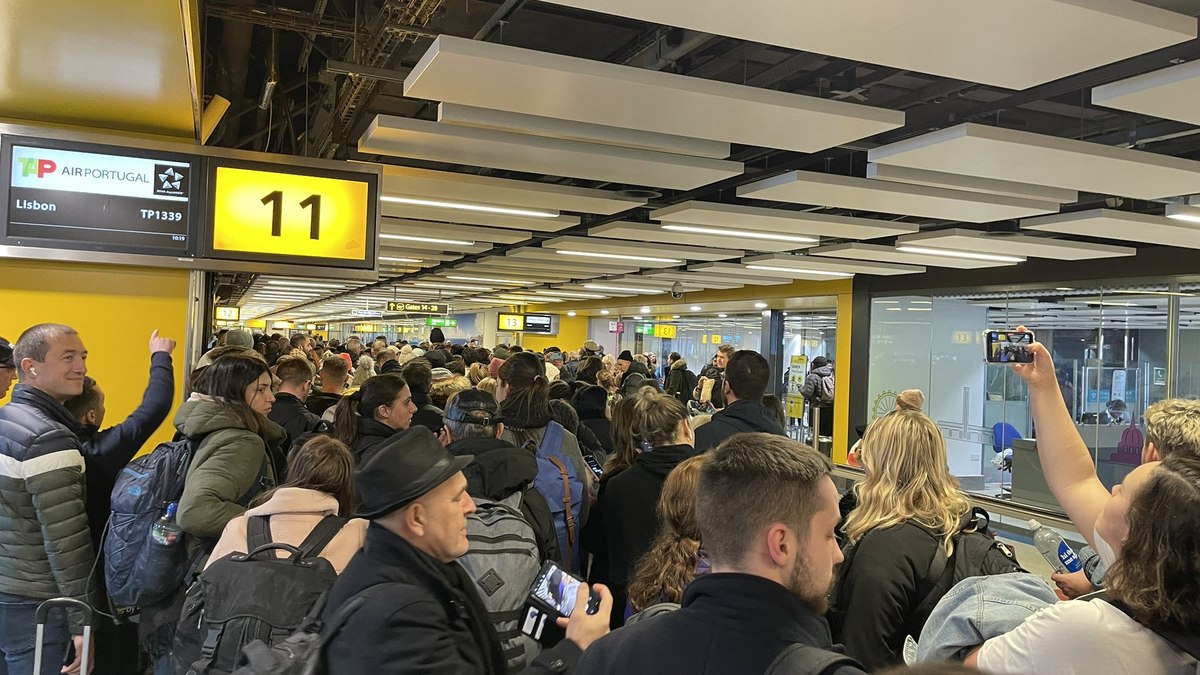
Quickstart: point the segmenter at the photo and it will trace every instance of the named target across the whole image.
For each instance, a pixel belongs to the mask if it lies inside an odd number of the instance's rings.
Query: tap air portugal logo
[[[15,156],[15,178],[21,179],[27,187],[137,196],[145,196],[148,190],[153,196],[183,198],[188,196],[190,165],[175,163],[162,163],[146,158],[68,151],[27,152],[24,156]]]
[[[20,166],[21,176],[27,178],[33,176],[38,178],[42,178],[49,174],[54,173],[57,169],[57,165],[53,160],[28,157],[19,157],[17,160]]]

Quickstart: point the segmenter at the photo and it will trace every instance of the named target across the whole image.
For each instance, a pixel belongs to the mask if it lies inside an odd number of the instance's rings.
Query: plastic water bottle
[[[1037,520],[1030,519],[1028,523],[1032,533],[1035,546],[1056,572],[1063,573],[1073,573],[1082,570],[1082,563],[1078,556],[1058,533],[1051,529],[1043,527]]]
[[[178,502],[170,502],[164,515],[153,526],[151,532],[151,537],[155,543],[168,547],[175,546],[183,531],[177,523],[175,518],[178,506]]]

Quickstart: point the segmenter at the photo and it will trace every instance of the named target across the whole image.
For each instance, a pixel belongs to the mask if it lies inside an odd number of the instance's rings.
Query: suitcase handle
[[[76,609],[83,613],[85,625],[91,625],[93,617],[93,611],[90,605],[77,599],[68,597],[61,597],[44,601],[37,608],[35,614],[35,620],[37,624],[45,624],[50,609],[55,608],[61,608],[65,610]]]

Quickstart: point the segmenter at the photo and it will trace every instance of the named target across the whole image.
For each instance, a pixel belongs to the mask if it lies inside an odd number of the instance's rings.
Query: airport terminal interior
[[[1029,570],[1049,580],[1054,568],[1035,549],[1030,518],[1052,527],[1078,551],[1093,533],[1073,523],[1043,472],[1029,387],[1008,362],[1024,354],[1018,326],[1048,349],[1067,410],[1106,490],[1119,485],[1144,461],[1148,408],[1164,399],[1200,399],[1200,0],[925,0],[856,2],[833,0],[85,0],[66,3],[7,0],[0,5],[0,332],[10,343],[35,323],[68,323],[87,345],[89,373],[104,387],[108,419],[123,420],[143,401],[145,339],[155,330],[176,340],[174,411],[184,401],[187,379],[221,334],[306,335],[334,355],[353,338],[427,350],[436,331],[450,352],[503,345],[535,352],[637,354],[663,389],[676,359],[701,376],[728,346],[764,356],[785,434],[828,457],[842,492],[865,478],[854,448],[868,426],[892,413],[905,389],[923,391],[922,410],[942,431],[950,474]],[[139,453],[175,435],[169,415]]]

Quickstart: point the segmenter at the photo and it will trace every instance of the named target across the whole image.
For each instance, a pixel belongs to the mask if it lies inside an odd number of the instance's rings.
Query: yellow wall
[[[521,346],[527,349],[539,352],[550,346],[557,346],[566,352],[580,349],[587,339],[588,319],[584,316],[568,317],[565,313],[559,315],[559,334],[551,336],[523,333],[520,340]]]
[[[106,395],[106,427],[126,418],[140,402],[147,383],[149,368],[148,339],[156,327],[162,336],[176,339],[179,344],[174,354],[177,400],[184,380],[183,359],[187,322],[188,271],[59,262],[0,260],[0,335],[14,342],[22,331],[35,324],[49,322],[69,324],[77,330],[89,352],[88,369]],[[147,445],[171,439],[173,412]]]
[[[834,428],[832,458],[837,464],[845,464],[850,444],[845,431],[849,417],[851,369],[856,365],[864,368],[868,364],[854,364],[851,360],[851,338],[853,303],[853,292],[849,291],[837,294],[837,332],[835,352],[836,380],[839,384],[835,388],[834,415]]]

